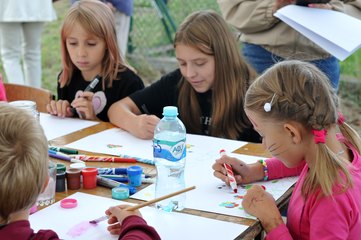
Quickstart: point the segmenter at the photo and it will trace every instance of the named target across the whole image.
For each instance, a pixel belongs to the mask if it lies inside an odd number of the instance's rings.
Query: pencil
[[[187,188],[168,194],[163,196],[137,205],[131,206],[125,209],[125,210],[130,211],[138,210],[139,209],[152,204],[172,197],[186,192],[192,190],[196,188],[195,186],[192,186]],[[89,223],[96,224],[101,221],[105,220],[109,218],[109,216],[102,216],[102,217],[89,221]]]
[[[191,187],[190,187],[174,192],[152,200],[148,201],[144,203],[133,206],[126,208],[126,210],[131,211],[133,211],[149,205],[163,200],[169,198],[183,193],[194,189],[197,187],[193,186]]]

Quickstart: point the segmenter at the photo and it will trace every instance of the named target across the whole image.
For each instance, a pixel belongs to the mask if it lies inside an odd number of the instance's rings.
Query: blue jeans
[[[273,54],[262,47],[258,45],[246,43],[243,43],[243,55],[248,63],[256,70],[258,74],[262,73],[267,69],[276,63],[284,60],[283,58]],[[339,82],[340,74],[340,68],[339,61],[333,56],[328,58],[311,61],[310,62],[317,66],[317,67],[327,75],[330,80],[331,85],[337,90]]]

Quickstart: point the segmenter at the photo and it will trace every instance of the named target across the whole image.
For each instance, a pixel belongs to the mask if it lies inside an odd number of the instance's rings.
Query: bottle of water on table
[[[177,107],[172,106],[168,106],[163,109],[163,117],[157,125],[154,132],[153,149],[154,160],[157,171],[157,177],[155,191],[155,195],[157,198],[185,188],[184,172],[186,156],[186,130],[184,125],[178,117],[178,111]],[[166,199],[157,203],[156,207],[165,211],[171,211],[174,209],[179,211],[183,209],[184,207],[186,196],[184,193],[170,198]]]

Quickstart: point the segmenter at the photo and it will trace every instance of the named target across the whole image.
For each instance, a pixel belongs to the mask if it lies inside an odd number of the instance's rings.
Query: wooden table
[[[185,208],[182,212],[185,213],[199,216],[219,220],[226,221],[250,226],[247,230],[240,234],[236,239],[260,239],[261,234],[263,229],[259,221],[251,219],[226,215],[224,215],[217,213],[206,212],[198,210]],[[99,124],[86,128],[64,136],[49,141],[49,144],[55,146],[63,146],[69,143],[73,142],[90,135],[108,129],[112,128],[115,126],[109,123],[101,122]],[[111,198],[111,189],[99,186],[94,189],[85,189],[81,188],[78,190],[67,190],[63,192],[57,192],[55,197],[57,201],[67,197],[77,192],[81,192],[106,197]],[[246,144],[246,145],[234,151],[236,153],[257,155],[265,157],[266,156],[270,156],[261,148],[260,144]],[[131,163],[87,162],[87,167],[127,167],[131,165]],[[284,208],[288,203],[289,198],[293,189],[289,189],[277,202],[279,208]],[[156,170],[154,166],[140,163],[135,163],[143,168],[145,174],[156,175]],[[140,203],[144,201],[130,198],[124,201],[132,203]],[[56,159],[51,159],[56,162],[64,164],[69,167],[70,163]],[[85,154],[94,155],[94,153],[81,151],[80,154]],[[145,188],[149,184],[143,184],[139,189]]]

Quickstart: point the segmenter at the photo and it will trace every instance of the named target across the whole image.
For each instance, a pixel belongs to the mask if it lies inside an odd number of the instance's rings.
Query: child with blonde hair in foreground
[[[11,106],[7,103],[0,102],[0,174],[1,178],[0,189],[0,240],[17,240],[30,239],[43,240],[50,239],[55,240],[59,239],[58,235],[52,230],[41,230],[36,233],[31,229],[29,219],[28,221],[30,208],[35,204],[39,195],[46,187],[49,179],[48,170],[48,143],[41,126],[32,115],[24,110]],[[107,210],[107,214],[112,214],[109,220],[114,225],[108,230],[113,234],[119,234],[119,239],[161,239],[153,228],[148,226],[139,211],[128,211],[124,210],[125,206],[112,207]]]
[[[289,204],[287,216],[287,226],[283,222],[280,213],[273,197],[259,186],[255,185],[249,190],[245,196],[242,204],[245,210],[259,219],[267,233],[266,239],[334,239],[360,239],[361,233],[361,140],[357,133],[345,123],[345,119],[338,111],[338,98],[325,74],[312,64],[299,61],[286,61],[277,64],[269,69],[254,82],[247,91],[245,101],[245,110],[255,129],[261,135],[263,145],[274,157],[267,160],[248,165],[237,159],[224,156],[213,165],[214,175],[224,181],[229,182],[222,164],[227,163],[232,165],[238,183],[247,183],[263,180],[269,180],[299,174],[299,178],[293,191]]]

